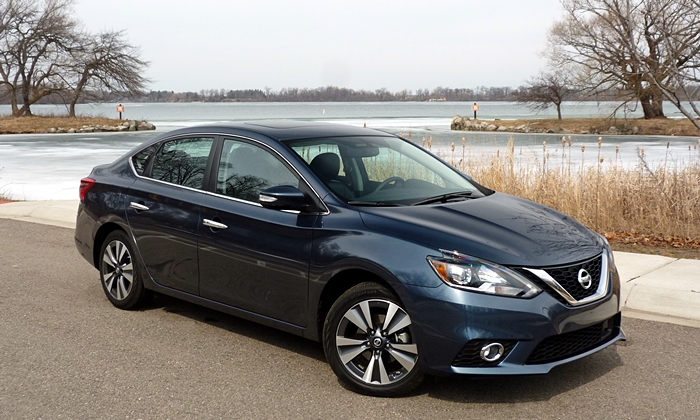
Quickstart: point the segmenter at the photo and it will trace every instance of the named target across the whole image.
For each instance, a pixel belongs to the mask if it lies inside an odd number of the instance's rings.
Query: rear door
[[[199,261],[201,296],[253,312],[298,325],[303,325],[308,303],[308,272],[313,225],[317,216],[294,213],[263,208],[259,203],[259,191],[273,186],[288,185],[300,188],[300,178],[274,151],[261,144],[239,138],[226,138],[223,142],[221,157],[212,175],[217,177],[215,193],[202,198]]]
[[[203,184],[208,174],[206,169],[214,141],[214,136],[190,136],[164,141],[142,174],[128,191],[127,204],[127,218],[133,232],[137,248],[146,266],[147,271],[156,283],[192,294],[198,294],[198,283],[197,238],[200,216],[200,203],[206,194],[203,190]]]

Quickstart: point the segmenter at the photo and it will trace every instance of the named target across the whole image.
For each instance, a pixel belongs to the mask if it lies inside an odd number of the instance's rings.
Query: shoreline
[[[518,119],[473,119],[466,116],[455,115],[450,123],[450,131],[518,133],[531,134],[594,135],[666,136],[700,137],[700,131],[688,119],[673,119],[669,118],[648,120],[637,118],[622,119],[594,118],[563,118],[562,120],[546,118]],[[0,116],[0,135],[26,134],[79,133],[135,131],[156,130],[156,126],[144,120],[116,119],[101,117],[48,117],[44,116],[16,117]]]
[[[473,119],[466,116],[457,115],[451,120],[451,131],[493,132],[573,135],[577,134],[612,135],[627,135],[700,137],[700,131],[688,119],[678,119],[664,118],[647,120],[640,118],[563,118],[562,120],[545,118],[539,119],[517,119],[513,120],[499,119]]]
[[[5,116],[0,118],[0,135],[5,134],[46,134],[110,132],[154,130],[157,128],[152,124],[144,120],[117,119],[113,119],[102,117],[70,117],[40,116],[18,117]]]

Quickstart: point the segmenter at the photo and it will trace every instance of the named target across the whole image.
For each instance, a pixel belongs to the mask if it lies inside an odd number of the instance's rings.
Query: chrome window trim
[[[523,268],[535,275],[543,281],[558,293],[572,306],[576,307],[597,301],[606,296],[610,288],[609,269],[607,252],[603,252],[601,255],[601,271],[598,288],[594,294],[588,297],[578,301],[571,296],[558,282],[545,271],[541,269]]]
[[[210,194],[210,192],[195,188],[185,186],[164,181],[146,177],[138,176],[137,174],[137,177],[141,179],[158,183],[174,187],[177,187],[182,188],[187,190],[204,194]],[[244,200],[239,200],[242,201]],[[255,204],[257,203],[252,203]]]
[[[246,204],[258,207],[263,208],[262,204],[259,203],[233,197],[222,194],[217,193],[208,191],[201,191],[207,195],[225,199],[243,204]]]
[[[181,138],[196,137],[204,136],[205,137],[214,137],[214,141],[219,136],[224,142],[227,138],[243,139],[261,146],[273,152],[286,163],[307,186],[311,190],[323,207],[323,211],[318,212],[318,215],[329,215],[331,212],[316,190],[288,159],[284,157],[281,153],[265,143],[255,139],[239,135],[223,133],[216,133],[199,132],[195,133],[180,134],[172,137],[163,139],[155,143],[150,144],[130,155],[128,159],[130,168],[134,176],[140,179],[163,183],[163,184],[172,186],[179,187],[213,196],[227,199],[244,204],[249,204],[258,207],[264,207],[259,203],[233,197],[214,192],[197,189],[152,178],[142,176],[138,174],[133,164],[133,157],[151,145]],[[289,213],[299,214],[301,212],[295,211],[286,211]]]

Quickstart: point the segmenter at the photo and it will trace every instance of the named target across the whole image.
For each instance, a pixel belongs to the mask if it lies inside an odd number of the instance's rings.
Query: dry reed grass
[[[581,146],[572,146],[571,140],[562,139],[562,147],[565,153],[557,163],[548,162],[547,146],[543,143],[543,152],[540,158],[516,154],[512,137],[506,149],[491,153],[473,154],[467,150],[463,140],[462,151],[452,148],[452,164],[489,188],[538,202],[556,209],[574,218],[590,228],[610,236],[623,232],[629,234],[654,236],[697,243],[700,238],[700,141],[689,152],[690,161],[669,163],[669,158],[661,166],[653,168],[647,164],[643,149],[639,150],[637,166],[624,168],[617,160],[606,163],[600,153],[602,138],[598,143],[598,150],[590,151]],[[580,164],[586,160],[595,164]]]
[[[12,201],[10,197],[9,192],[8,193],[3,185],[0,185],[0,204]]]
[[[0,176],[0,204],[4,202],[6,202],[10,201],[9,199],[9,195],[6,190],[7,189],[5,185],[3,185],[2,181],[2,177]],[[1,176],[2,171],[3,167],[0,167],[0,174]]]

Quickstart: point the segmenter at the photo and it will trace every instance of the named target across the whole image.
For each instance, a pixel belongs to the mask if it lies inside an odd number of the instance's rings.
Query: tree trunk
[[[562,120],[561,105],[561,103],[556,103],[557,112],[558,116],[558,120]]]
[[[75,108],[76,104],[83,94],[83,90],[90,76],[90,69],[88,65],[85,69],[81,75],[81,79],[79,80],[73,93],[70,101],[69,108],[69,117],[74,118],[76,117],[75,112]]]
[[[14,116],[18,116],[19,110],[16,94],[15,90],[13,89],[11,90],[10,91],[10,96],[12,115]]]
[[[32,116],[32,114],[30,108],[30,104],[31,104],[29,96],[29,87],[25,85],[22,89],[22,96],[23,104],[21,108],[19,110],[19,116]]]
[[[663,94],[657,89],[648,88],[640,95],[639,99],[643,109],[644,115],[644,119],[665,118],[663,110]]]
[[[33,115],[29,106],[25,104],[24,103],[21,107],[20,106],[16,112],[17,113],[13,113],[13,116],[19,117],[26,116],[31,116]]]

